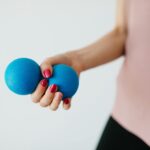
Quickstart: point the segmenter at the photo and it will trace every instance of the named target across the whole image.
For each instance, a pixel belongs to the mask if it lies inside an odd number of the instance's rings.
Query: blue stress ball
[[[5,73],[5,81],[7,85],[10,90],[17,94],[24,95],[31,94],[36,88],[36,87],[41,79],[42,79],[42,76],[41,71],[39,66],[36,62],[31,59],[27,58],[18,58],[10,63],[7,67]]]
[[[54,65],[53,68],[53,73],[49,80],[49,86],[53,84],[56,84],[58,87],[58,91],[62,92],[63,94],[63,99],[67,98],[71,98],[76,92],[78,88],[79,84],[79,79],[77,74],[72,67],[68,66],[64,64],[57,64],[59,65]]]

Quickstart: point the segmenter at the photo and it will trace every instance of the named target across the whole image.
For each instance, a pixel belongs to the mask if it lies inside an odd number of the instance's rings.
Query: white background
[[[0,150],[82,150],[94,150],[96,146],[113,105],[115,99],[116,89],[116,79],[122,62],[122,58],[102,66],[92,69],[81,74],[80,81],[80,86],[78,91],[72,101],[72,109],[65,111],[61,106],[57,112],[51,112],[48,108],[42,108],[37,104],[33,104],[30,99],[30,96],[18,96],[9,91],[4,82],[3,76],[6,67],[9,62],[18,57],[29,57],[36,60],[40,64],[45,57],[61,53],[65,51],[77,49],[91,43],[101,37],[108,32],[113,29],[115,22],[116,0],[0,0]]]

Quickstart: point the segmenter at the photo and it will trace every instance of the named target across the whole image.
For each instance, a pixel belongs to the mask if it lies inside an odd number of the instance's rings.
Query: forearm
[[[124,53],[124,46],[126,38],[126,34],[123,32],[117,29],[114,29],[114,30],[107,34],[103,37],[94,43],[85,47],[75,51],[69,52],[77,62],[79,67],[80,67],[82,71],[84,71],[91,68],[107,63],[123,55]]]

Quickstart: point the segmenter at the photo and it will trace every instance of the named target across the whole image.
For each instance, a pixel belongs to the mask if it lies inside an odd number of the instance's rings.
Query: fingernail
[[[51,71],[48,69],[47,69],[43,71],[43,75],[45,78],[49,78],[51,75]]]
[[[70,103],[70,101],[67,97],[65,100],[64,98],[64,104],[66,104],[66,105]]]
[[[44,87],[46,87],[48,83],[47,79],[42,79],[44,80],[41,80],[40,84]]]
[[[52,93],[56,92],[57,88],[57,85],[53,84],[54,85],[51,85],[49,89],[51,93]]]

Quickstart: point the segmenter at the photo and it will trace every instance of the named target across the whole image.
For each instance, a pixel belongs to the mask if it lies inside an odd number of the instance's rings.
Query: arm
[[[73,67],[78,74],[78,75],[83,71],[111,61],[123,55],[126,36],[126,30],[124,12],[124,1],[126,0],[118,0],[117,22],[115,27],[114,30],[92,44],[78,50],[68,52],[54,56],[48,57],[41,65],[41,69],[44,78],[48,78],[52,76],[53,70],[52,65],[63,63]],[[49,87],[48,88],[48,83],[46,79],[43,79],[38,85],[36,89],[32,94],[31,96],[33,102],[37,103],[39,102],[42,107],[46,107],[49,106],[53,110],[57,110],[60,104],[62,99],[63,93],[57,91],[57,85],[53,85]],[[71,100],[72,99],[68,98],[64,100],[63,101],[63,105],[64,109],[69,109],[71,106]]]
[[[77,60],[78,64],[76,64],[82,71],[95,67],[109,62],[123,55],[124,53],[124,46],[126,38],[126,31],[125,12],[125,0],[118,0],[117,5],[117,10],[116,25],[114,29],[110,33],[106,34],[106,35],[90,45],[87,46],[79,50],[68,52],[67,54],[72,57],[77,57],[73,60]]]

